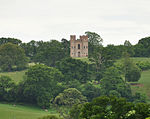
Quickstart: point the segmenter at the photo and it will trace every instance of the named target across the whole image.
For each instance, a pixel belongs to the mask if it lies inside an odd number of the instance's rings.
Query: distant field
[[[8,76],[14,80],[14,81],[18,83],[19,81],[23,80],[24,75],[27,70],[25,70],[21,71],[9,72],[0,73],[0,76],[5,75],[3,76]]]
[[[141,61],[146,62],[150,62],[150,58],[142,57],[131,57],[131,60],[136,63],[137,62]],[[122,63],[122,60],[124,59],[118,59],[116,63]]]
[[[47,115],[51,113],[56,113],[51,111],[45,112],[44,110],[34,107],[16,105],[16,107],[11,104],[0,104],[0,119],[36,119],[43,116]]]

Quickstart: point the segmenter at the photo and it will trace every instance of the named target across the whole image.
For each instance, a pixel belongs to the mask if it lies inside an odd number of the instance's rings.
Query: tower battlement
[[[76,40],[76,35],[70,35],[70,42],[72,40]]]

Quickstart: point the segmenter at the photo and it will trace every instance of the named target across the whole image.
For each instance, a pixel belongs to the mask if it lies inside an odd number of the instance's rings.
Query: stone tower
[[[70,56],[73,57],[88,57],[88,36],[82,35],[84,36],[80,36],[80,39],[76,39],[76,36],[75,35],[71,35],[70,38]]]

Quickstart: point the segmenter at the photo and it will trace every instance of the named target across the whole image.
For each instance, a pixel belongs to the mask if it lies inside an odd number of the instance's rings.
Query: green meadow
[[[42,117],[51,113],[56,113],[52,111],[47,111],[46,113],[46,111],[36,107],[31,106],[27,106],[15,105],[15,106],[12,104],[4,104],[0,103],[0,119],[39,119],[37,118]]]
[[[24,71],[20,71],[10,72],[6,72],[0,73],[0,76],[4,75],[5,76],[9,76],[11,78],[17,83],[21,80],[23,80],[25,73],[27,70],[22,70]]]

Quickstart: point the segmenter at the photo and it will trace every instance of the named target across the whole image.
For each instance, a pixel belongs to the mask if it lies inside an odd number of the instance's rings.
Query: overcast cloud
[[[69,36],[74,34],[78,36],[83,35],[86,31],[90,31],[95,32],[101,35],[104,40],[104,45],[109,44],[123,44],[125,40],[129,40],[133,44],[137,44],[138,40],[144,37],[150,36],[150,0],[0,0],[0,37],[12,37],[20,39],[24,42],[28,42],[31,40],[42,40],[47,41],[51,39],[55,39],[60,41],[63,37],[69,40]]]

